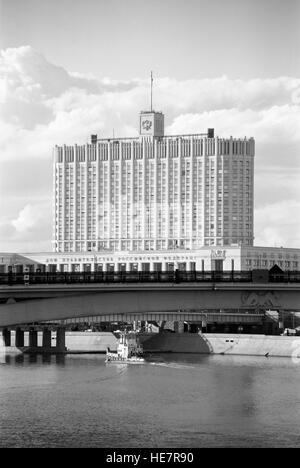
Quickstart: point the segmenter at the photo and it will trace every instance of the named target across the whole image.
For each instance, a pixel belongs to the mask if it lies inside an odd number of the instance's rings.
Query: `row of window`
[[[220,139],[188,138],[182,136],[171,139],[164,139],[163,136],[160,140],[150,141],[146,140],[140,141],[133,140],[128,142],[116,140],[103,142],[98,142],[97,144],[78,145],[72,146],[56,147],[56,161],[60,163],[64,161],[70,163],[75,161],[84,162],[87,154],[87,161],[96,161],[97,157],[97,153],[100,160],[107,160],[110,153],[112,160],[118,160],[122,154],[123,159],[128,159],[132,156],[137,159],[144,156],[149,157],[154,157],[155,148],[158,157],[166,157],[168,152],[170,157],[176,157],[180,154],[183,156],[188,156],[192,153],[196,156],[202,156],[203,154],[212,155],[216,153],[226,155],[247,155],[249,156],[254,154],[254,140],[239,140],[234,139],[228,140]]]

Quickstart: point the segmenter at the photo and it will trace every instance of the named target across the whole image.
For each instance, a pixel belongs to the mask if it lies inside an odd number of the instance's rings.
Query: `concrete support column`
[[[58,351],[65,351],[65,328],[61,327],[56,330],[56,347]]]
[[[24,331],[22,329],[18,328],[16,328],[15,342],[15,346],[18,347],[24,347]]]
[[[43,335],[42,344],[43,348],[50,348],[51,346],[51,330],[45,329],[43,331]]]
[[[38,345],[38,335],[36,330],[32,329],[30,329],[29,332],[29,347],[37,347]]]
[[[3,337],[3,342],[4,346],[11,346],[11,331],[7,329],[3,329],[2,333]]]
[[[177,333],[183,333],[184,331],[184,323],[181,321],[174,321],[174,332]]]
[[[282,310],[278,310],[278,327],[281,333],[283,331],[285,326],[284,321],[285,321],[284,318],[285,318],[284,315],[284,310],[280,309]]]
[[[204,314],[202,314],[202,318],[201,329],[202,332],[207,333],[207,316]]]

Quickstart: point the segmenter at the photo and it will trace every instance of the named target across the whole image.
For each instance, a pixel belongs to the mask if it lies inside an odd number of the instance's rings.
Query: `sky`
[[[255,171],[255,245],[300,247],[300,0],[295,0],[0,0],[0,251],[23,252],[51,250],[52,223],[52,157],[54,144],[86,143],[93,132],[102,137],[117,136],[137,136],[139,110],[150,108],[149,77],[152,69],[154,77],[153,103],[155,109],[165,113],[166,134],[205,132],[211,126],[219,137],[254,137],[256,142]]]

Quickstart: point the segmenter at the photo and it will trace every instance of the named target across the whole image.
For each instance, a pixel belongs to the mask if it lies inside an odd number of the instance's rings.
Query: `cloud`
[[[298,106],[294,105],[284,105],[280,106],[274,106],[267,109],[255,110],[251,109],[241,110],[235,108],[229,109],[225,109],[193,114],[182,114],[175,118],[173,122],[167,129],[171,134],[200,132],[202,130],[212,126],[217,129],[217,135],[225,138],[231,135],[235,137],[253,136],[258,142],[263,143],[267,142],[276,144],[281,141],[300,142],[300,115]]]
[[[255,210],[255,214],[254,218],[256,225],[255,245],[283,246],[299,247],[300,219],[299,215],[300,211],[300,200],[283,200],[275,203],[271,203]]]
[[[111,81],[107,79],[101,81],[90,75],[85,76],[77,73],[70,73],[61,67],[54,65],[47,61],[43,55],[39,53],[29,46],[25,46],[17,48],[11,48],[1,51],[0,56],[0,90],[1,114],[7,122],[18,124],[23,128],[32,129],[35,125],[48,123],[55,117],[52,111],[51,106],[47,105],[47,100],[60,96],[65,92],[72,89],[80,90],[84,90],[87,94],[92,93],[99,95],[107,91],[124,90],[130,89],[135,84],[128,82],[121,82]]]
[[[51,227],[52,223],[51,200],[47,199],[46,200],[29,203],[22,207],[15,216],[2,216],[0,222],[0,250],[13,251],[35,251],[41,249],[47,251],[51,250]]]
[[[45,215],[44,214],[43,205],[36,205],[28,204],[21,210],[17,218],[12,220],[12,224],[15,228],[17,232],[23,233],[31,230],[37,226],[43,219]]]
[[[28,46],[0,51],[0,195],[3,199],[2,226],[7,236],[1,243],[15,242],[19,246],[28,233],[33,236],[38,230],[43,242],[47,239],[50,250],[51,222],[43,216],[34,224],[34,215],[37,219],[41,200],[51,201],[52,188],[51,173],[52,148],[57,144],[86,143],[93,132],[102,137],[117,136],[137,136],[139,110],[149,108],[149,81],[137,78],[127,81],[119,81],[71,72],[48,61],[44,56]],[[269,79],[253,79],[245,81],[222,76],[213,79],[189,80],[179,81],[174,78],[166,77],[154,80],[154,108],[165,112],[166,134],[200,133],[212,126],[219,137],[254,137],[256,141],[255,176],[255,200],[257,213],[256,232],[265,233],[260,238],[268,244],[268,231],[262,226],[265,219],[273,233],[284,238],[289,239],[289,221],[294,214],[289,201],[299,199],[298,179],[299,173],[300,123],[300,79],[286,76]],[[274,216],[267,218],[259,217],[260,209],[272,212],[275,205],[279,210],[284,206],[285,221],[279,226]],[[291,241],[295,247],[300,245],[298,230]],[[281,200],[285,205],[277,205]]]

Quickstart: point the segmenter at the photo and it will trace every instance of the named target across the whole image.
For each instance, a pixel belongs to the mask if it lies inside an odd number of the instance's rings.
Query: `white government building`
[[[254,139],[222,139],[214,136],[214,129],[209,129],[207,134],[164,136],[164,115],[160,112],[140,112],[140,135],[136,138],[97,139],[94,135],[91,144],[68,146],[56,146],[53,171],[54,177],[54,252],[141,251],[159,251],[176,248],[192,250],[207,246],[253,245],[253,191]]]
[[[253,246],[254,234],[253,218],[254,204],[253,200],[255,143],[253,138],[218,138],[210,128],[206,134],[164,136],[164,116],[161,112],[147,111],[140,113],[138,138],[97,139],[97,135],[92,135],[90,145],[55,146],[53,166],[53,209],[54,213],[53,232],[53,252],[44,253],[0,254],[0,272],[21,270],[24,265],[32,270],[39,268],[48,271],[170,271],[176,269],[191,271],[270,269],[275,263],[284,270],[300,270],[300,249],[289,248]]]

